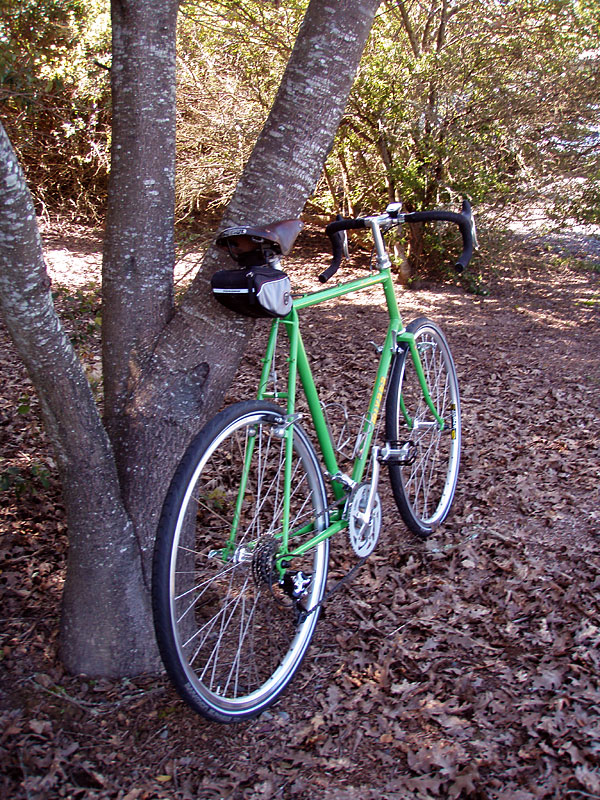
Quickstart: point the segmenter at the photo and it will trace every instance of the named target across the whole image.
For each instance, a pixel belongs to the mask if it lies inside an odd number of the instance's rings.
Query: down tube
[[[339,470],[331,437],[323,412],[316,387],[300,332],[298,331],[297,366],[300,379],[314,425],[326,469],[330,475],[336,475]],[[344,496],[343,486],[339,483],[332,481],[332,490],[337,500]]]
[[[353,468],[352,479],[358,482],[362,480],[367,460],[370,452],[372,440],[381,405],[385,394],[386,384],[397,337],[397,331],[395,324],[391,323],[388,329],[377,371],[374,386],[361,436],[361,445]]]

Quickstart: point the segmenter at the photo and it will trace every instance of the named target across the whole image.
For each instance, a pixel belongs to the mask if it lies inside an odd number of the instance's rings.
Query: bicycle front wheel
[[[235,404],[217,415],[193,441],[176,472],[165,501],[157,535],[153,569],[153,606],[157,641],[167,673],[185,702],[213,721],[228,722],[256,715],[275,701],[293,677],[309,645],[318,619],[318,609],[311,613],[323,596],[327,578],[329,543],[325,541],[277,569],[275,558],[280,548],[284,509],[285,413],[275,404],[252,401]],[[289,516],[289,550],[293,550],[328,524],[325,486],[315,452],[301,427],[294,425]]]
[[[412,356],[408,347],[395,358],[386,404],[386,437],[395,447],[404,449],[405,457],[389,464],[389,474],[394,497],[402,518],[410,530],[424,538],[430,535],[448,515],[455,493],[459,469],[461,441],[460,404],[457,375],[448,344],[440,328],[425,318],[420,318],[409,324],[406,329],[413,334],[431,399],[444,424],[442,429],[425,400]]]

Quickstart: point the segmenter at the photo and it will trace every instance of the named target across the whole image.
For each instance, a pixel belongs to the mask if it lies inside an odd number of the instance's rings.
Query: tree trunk
[[[120,451],[124,445],[119,429],[119,420],[134,382],[172,311],[173,299],[174,235],[175,113],[175,47],[178,0],[114,0],[111,10],[112,30],[112,63],[111,78],[113,111],[111,165],[102,280],[103,308],[103,375],[105,420],[120,464]]]
[[[45,427],[56,454],[70,534],[67,573],[63,599],[61,657],[70,671],[111,676],[134,674],[144,668],[146,659],[140,656],[152,635],[150,609],[141,579],[141,557],[131,522],[123,507],[111,446],[102,424],[84,372],[54,310],[47,271],[45,267],[33,204],[8,138],[0,124],[0,311],[39,396]]]
[[[342,177],[343,193],[342,207],[345,207],[349,216],[354,217],[355,213],[350,184],[349,172],[343,151],[340,149],[336,156],[338,160]]]
[[[325,164],[323,171],[326,183],[332,198],[333,204],[334,209],[339,212],[341,205],[337,193],[336,188],[330,173],[330,172]]]
[[[46,424],[59,456],[69,527],[70,554],[64,603],[61,646],[66,665],[71,671],[113,676],[134,674],[157,666],[149,603],[149,565],[158,515],[174,468],[191,437],[221,403],[243,353],[252,325],[247,319],[226,312],[211,299],[207,280],[222,258],[212,249],[178,310],[172,304],[174,169],[174,31],[177,3],[152,0],[113,0],[113,159],[103,277],[103,348],[107,437],[82,372],[53,313],[30,201],[13,201],[9,194],[0,196],[0,244],[5,276],[0,284],[4,312],[42,400]],[[256,224],[299,215],[314,188],[335,134],[379,0],[348,0],[342,6],[329,0],[311,0],[273,107],[223,221]],[[3,146],[1,159],[8,164],[4,183],[24,188],[22,177],[15,177],[13,156],[7,157]]]

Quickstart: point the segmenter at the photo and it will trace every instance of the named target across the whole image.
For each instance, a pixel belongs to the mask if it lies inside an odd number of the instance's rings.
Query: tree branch
[[[399,0],[398,5],[401,15],[403,25],[408,37],[414,55],[418,60],[422,53],[421,48],[417,40],[414,29],[410,20],[410,18],[406,8],[404,0]]]

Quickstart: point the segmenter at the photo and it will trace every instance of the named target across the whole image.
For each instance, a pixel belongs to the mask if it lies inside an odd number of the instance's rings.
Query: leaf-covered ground
[[[534,798],[600,798],[600,434],[600,264],[593,258],[564,257],[511,240],[481,257],[489,295],[473,295],[456,285],[432,285],[401,293],[401,305],[407,319],[425,314],[442,323],[456,357],[463,401],[464,447],[460,483],[451,520],[425,544],[407,533],[385,495],[383,532],[378,550],[353,580],[333,596],[299,676],[277,706],[251,722],[225,727],[206,722],[187,709],[161,676],[114,682],[65,675],[55,656],[67,535],[54,466],[38,421],[35,398],[2,328],[0,332],[0,590],[2,597],[0,657],[0,797],[37,800],[62,797],[131,800],[303,798],[530,800]],[[352,416],[365,391],[376,354],[366,341],[378,340],[383,314],[376,294],[355,296],[311,313],[304,330],[327,401],[345,405]],[[98,382],[97,240],[76,232],[70,239],[48,236],[58,305],[93,381]],[[297,282],[308,287],[323,258],[309,236],[288,265]],[[256,342],[231,396],[251,396],[257,362]],[[353,563],[347,544],[335,545],[334,574],[340,574]]]

